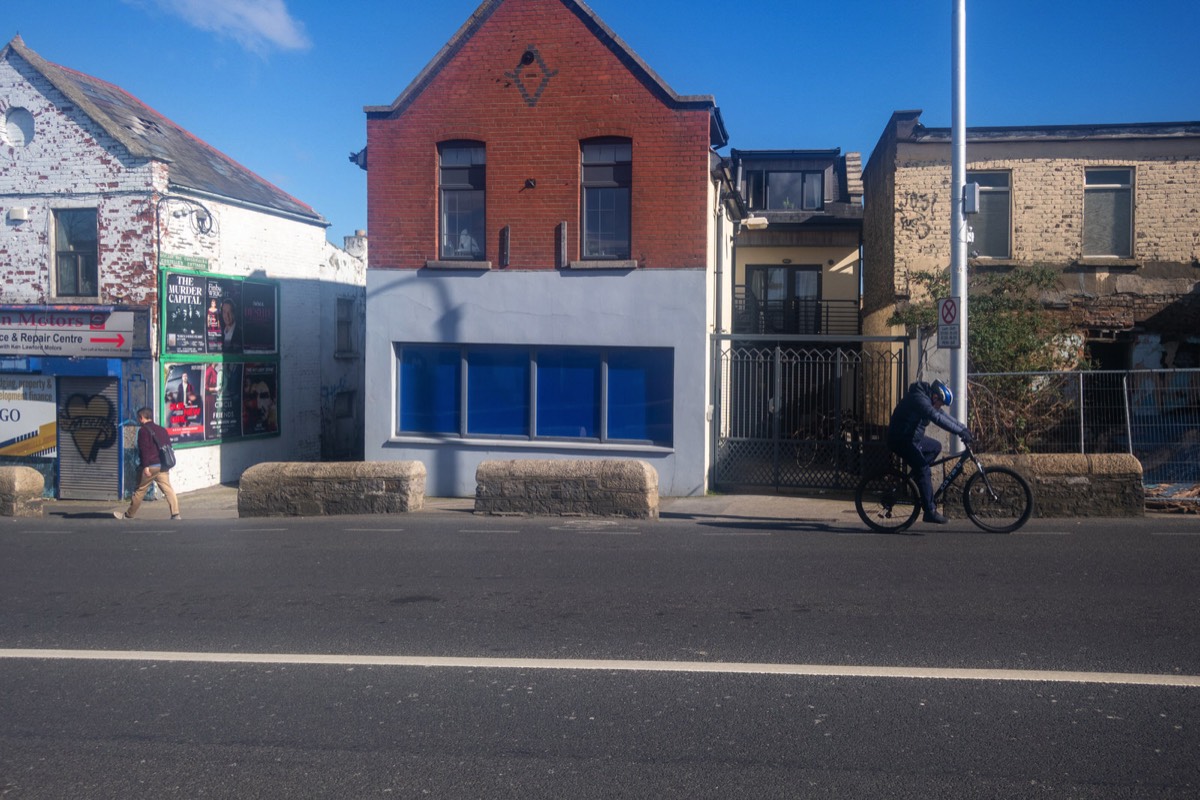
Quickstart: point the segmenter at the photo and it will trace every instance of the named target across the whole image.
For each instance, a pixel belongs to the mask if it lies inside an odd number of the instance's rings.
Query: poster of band
[[[181,363],[167,365],[164,395],[166,414],[166,427],[174,443],[210,442],[218,440],[278,433],[278,365],[274,363]]]
[[[165,275],[164,329],[166,333],[165,352],[178,355],[253,354],[272,354],[277,352],[277,314],[278,296],[276,284],[226,276],[210,276],[168,271]]]

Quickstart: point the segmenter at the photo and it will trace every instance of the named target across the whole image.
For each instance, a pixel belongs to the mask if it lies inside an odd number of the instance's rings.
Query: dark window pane
[[[529,435],[530,386],[529,375],[529,352],[522,348],[489,348],[468,353],[467,431],[473,434],[511,435]]]
[[[1110,189],[1088,189],[1085,193],[1083,250],[1084,256],[1104,256],[1127,257],[1131,255],[1131,198],[1129,189],[1114,188]]]
[[[1128,186],[1131,181],[1131,172],[1127,169],[1113,169],[1109,170],[1101,169],[1091,169],[1086,171],[1086,184],[1090,186],[1117,185]]]
[[[485,216],[486,200],[486,150],[481,144],[469,142],[442,143],[439,148],[440,164],[439,184],[441,209],[439,258],[479,260],[484,257],[486,220]]]
[[[602,258],[625,259],[630,258],[630,190],[617,188],[585,188],[585,236],[583,257],[588,258]]]
[[[585,350],[547,350],[539,352],[537,360],[537,436],[594,438],[599,436],[601,400],[601,360],[598,353]]]
[[[624,139],[601,139],[582,143],[582,201],[583,211],[581,253],[583,258],[629,259],[631,251],[631,224],[632,142]]]
[[[1005,191],[980,193],[980,211],[971,217],[970,223],[975,235],[973,249],[981,256],[993,258],[1008,258],[1010,254],[1009,242],[1010,230],[1010,194]]]
[[[60,296],[96,296],[98,292],[98,237],[96,209],[63,209],[54,211],[56,260],[56,293]]]
[[[399,429],[404,432],[425,433],[459,433],[460,371],[461,358],[458,348],[413,345],[402,348],[399,382]]]
[[[629,349],[610,352],[608,359],[608,438],[614,440],[635,440],[666,444],[672,443],[673,431],[673,356],[670,350]]]

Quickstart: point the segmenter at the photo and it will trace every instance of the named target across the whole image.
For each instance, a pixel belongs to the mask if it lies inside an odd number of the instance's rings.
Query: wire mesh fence
[[[1141,461],[1148,493],[1200,501],[1200,369],[1088,371],[1044,373],[982,373],[969,376],[971,426],[985,436],[987,449],[994,452],[1031,453],[1131,453]]]

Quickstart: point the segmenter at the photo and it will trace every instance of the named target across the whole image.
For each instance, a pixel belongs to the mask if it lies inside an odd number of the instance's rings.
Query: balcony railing
[[[861,331],[861,318],[857,301],[841,300],[792,299],[779,301],[760,301],[746,294],[744,287],[736,287],[733,302],[733,333],[753,334],[808,335],[859,335]]]

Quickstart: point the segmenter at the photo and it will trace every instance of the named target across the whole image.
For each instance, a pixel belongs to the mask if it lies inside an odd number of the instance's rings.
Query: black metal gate
[[[853,489],[863,472],[880,465],[887,457],[883,436],[890,413],[908,382],[902,337],[795,337],[723,335],[713,337],[714,377],[714,487],[725,490],[741,486],[771,486],[775,488]]]

